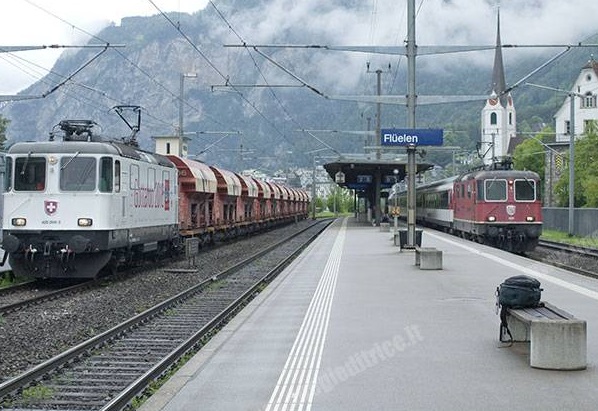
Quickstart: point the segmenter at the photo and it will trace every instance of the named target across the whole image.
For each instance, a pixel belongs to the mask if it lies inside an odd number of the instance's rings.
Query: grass
[[[0,288],[4,288],[19,284],[20,283],[24,282],[31,281],[31,279],[24,278],[20,278],[18,277],[14,279],[11,279],[7,271],[4,273],[0,273]],[[6,275],[1,275],[4,274]]]
[[[316,213],[316,218],[330,218],[335,217],[334,213],[330,211],[322,211],[324,212],[320,212]],[[351,216],[355,214],[352,212],[347,212],[343,213],[339,212],[335,216],[339,217]]]
[[[595,248],[598,248],[598,238],[590,237],[569,236],[568,233],[554,230],[543,229],[540,239],[545,240],[559,242],[580,246]]]
[[[42,385],[37,385],[25,389],[22,394],[25,401],[26,402],[31,404],[40,401],[46,400],[52,397],[54,391],[50,388]]]

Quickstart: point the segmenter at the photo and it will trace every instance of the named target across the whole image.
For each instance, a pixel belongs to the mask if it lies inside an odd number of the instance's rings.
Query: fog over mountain
[[[129,132],[110,108],[121,103],[143,106],[140,142],[145,149],[152,149],[151,135],[176,134],[179,118],[181,73],[196,73],[198,77],[184,77],[184,131],[191,134],[191,153],[207,161],[235,169],[252,165],[270,169],[290,163],[309,164],[311,156],[304,153],[330,145],[340,152],[363,152],[364,137],[354,134],[297,131],[302,130],[365,130],[374,125],[375,105],[325,99],[323,95],[376,94],[376,70],[381,69],[382,94],[406,95],[406,59],[400,56],[332,51],[312,48],[258,48],[276,63],[272,62],[250,47],[226,47],[222,45],[266,44],[403,46],[407,31],[407,2],[384,0],[363,1],[351,0],[235,0],[214,2],[193,15],[175,13],[164,16],[124,18],[121,24],[104,28],[90,43],[126,44],[124,48],[108,49],[68,82],[45,98],[3,104],[0,114],[12,120],[7,134],[11,141],[46,139],[51,128],[64,118],[90,118],[102,125],[104,136],[123,137]],[[500,6],[502,44],[564,44],[581,42],[598,32],[598,2],[542,0],[502,0]],[[491,45],[495,44],[497,8],[494,0],[425,0],[417,3],[417,45]],[[440,56],[418,56],[417,94],[489,94],[493,50]],[[484,102],[418,107],[417,126],[438,127],[460,131],[459,145],[470,148],[479,137],[479,115]],[[520,87],[513,91],[520,124],[548,123],[562,101],[562,95]],[[575,49],[534,76],[533,81],[553,87],[570,87],[580,68],[598,49]],[[503,50],[508,84],[514,84],[563,48],[520,48]],[[21,94],[42,96],[100,51],[87,49],[64,52],[50,73]],[[407,126],[404,106],[383,106],[382,123],[384,127]]]

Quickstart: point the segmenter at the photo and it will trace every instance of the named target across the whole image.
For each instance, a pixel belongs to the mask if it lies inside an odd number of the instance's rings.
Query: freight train
[[[531,251],[537,246],[542,230],[542,205],[540,195],[540,180],[537,172],[512,170],[509,162],[500,166],[495,165],[488,169],[475,170],[453,177],[416,187],[416,220],[418,224],[435,227],[468,239],[516,253]],[[389,203],[398,202],[402,210],[407,210],[407,191],[400,190],[389,195]]]
[[[64,120],[57,125],[63,139],[52,138],[44,142],[17,142],[6,152],[6,177],[4,183],[3,248],[15,275],[39,278],[93,278],[103,271],[113,271],[120,266],[136,260],[182,251],[186,238],[195,238],[202,245],[244,235],[307,217],[309,198],[305,191],[276,183],[262,181],[180,156],[147,152],[139,148],[134,139],[109,141],[101,138],[95,131],[97,124],[88,120]]]

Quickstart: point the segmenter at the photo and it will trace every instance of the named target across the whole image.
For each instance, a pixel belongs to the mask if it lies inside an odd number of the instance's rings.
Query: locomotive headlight
[[[90,218],[79,218],[77,222],[78,222],[78,226],[83,227],[88,227],[92,226],[93,222],[94,221]]]
[[[488,216],[487,219],[487,221],[491,222],[495,222],[496,221],[496,217],[494,216]]]
[[[533,216],[527,216],[526,219],[527,222],[531,222],[535,221],[535,217]]]
[[[25,226],[26,224],[26,218],[12,218],[11,222],[13,226]]]

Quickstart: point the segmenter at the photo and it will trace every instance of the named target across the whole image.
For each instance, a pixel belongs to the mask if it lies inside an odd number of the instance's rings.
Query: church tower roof
[[[497,26],[496,47],[495,51],[493,71],[492,80],[492,92],[499,96],[502,107],[506,106],[507,100],[507,95],[503,93],[506,91],[506,87],[505,74],[503,62],[502,50],[502,46],[500,34],[500,12],[497,13]]]

